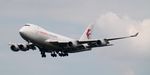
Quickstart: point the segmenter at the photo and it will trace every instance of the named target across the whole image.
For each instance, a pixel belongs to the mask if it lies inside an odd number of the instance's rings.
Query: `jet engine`
[[[36,47],[32,44],[30,44],[26,46],[29,47],[27,48],[34,50],[36,50]]]
[[[102,46],[102,41],[100,40],[96,40],[98,41],[88,43],[89,46],[91,47],[95,47]]]
[[[13,43],[10,47],[12,51],[17,52],[19,51],[19,49],[18,45],[14,44]]]
[[[18,46],[21,51],[28,51],[29,49],[30,48],[26,45],[20,44]]]
[[[103,39],[102,41],[102,45],[106,45],[105,46],[109,44],[110,44],[108,40],[107,39]]]
[[[11,50],[15,52],[18,52],[19,50],[22,51],[28,51],[29,49],[36,50],[36,47],[32,44],[11,44],[10,47]]]
[[[101,40],[98,40],[96,43],[97,46],[101,46],[102,44]]]
[[[68,45],[70,47],[74,47],[78,46],[78,42],[76,41],[72,41],[74,42],[69,42]]]
[[[29,49],[27,45],[19,44],[18,46],[21,51],[28,51]]]

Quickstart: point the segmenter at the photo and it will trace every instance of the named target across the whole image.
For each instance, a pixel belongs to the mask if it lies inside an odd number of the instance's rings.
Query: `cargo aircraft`
[[[94,24],[90,24],[85,30],[83,34],[80,38],[81,39],[74,39],[64,36],[51,32],[48,31],[41,27],[37,25],[31,24],[25,24],[19,31],[20,36],[27,42],[26,44],[16,43],[10,43],[10,49],[15,52],[22,51],[36,50],[38,48],[41,54],[41,57],[45,58],[46,57],[46,53],[50,53],[52,57],[56,57],[58,56],[62,57],[70,55],[68,54],[70,53],[74,53],[88,51],[92,50],[92,48],[99,47],[112,46],[112,44],[110,44],[110,41],[122,39],[133,37],[135,37],[139,34],[137,32],[136,34],[124,37],[112,38],[105,38],[101,40],[97,39],[92,39],[91,37]]]

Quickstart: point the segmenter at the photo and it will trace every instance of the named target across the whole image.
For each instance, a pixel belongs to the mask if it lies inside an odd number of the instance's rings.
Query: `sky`
[[[49,75],[107,75],[150,75],[150,45],[149,47],[150,41],[150,34],[149,36],[150,30],[150,9],[149,11],[150,4],[150,0],[37,0],[0,0],[0,31],[1,37],[0,42],[1,40],[0,47],[1,47],[0,52],[0,74],[3,75],[42,75],[40,74]],[[26,23],[36,24],[50,31],[58,33],[72,38],[79,39],[88,24],[95,23],[95,26],[93,34],[93,38],[101,39],[106,38],[117,37],[129,35],[139,32],[138,37],[110,42],[115,45],[114,46],[99,48],[95,48],[90,51],[86,52],[71,54],[67,57],[62,58],[60,57],[56,58],[52,58],[49,53],[46,58],[42,59],[39,50],[33,51],[31,50],[27,52],[12,52],[10,49],[8,44],[11,42],[16,43],[26,43],[20,36],[17,31]]]

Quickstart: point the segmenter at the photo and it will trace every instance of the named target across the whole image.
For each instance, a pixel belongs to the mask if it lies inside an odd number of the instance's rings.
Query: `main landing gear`
[[[53,57],[57,57],[57,54],[54,52],[52,52],[51,55]]]
[[[68,56],[68,53],[64,52],[62,52],[57,54],[61,57]]]
[[[51,55],[53,57],[57,57],[58,54],[60,57],[68,56],[68,53],[66,52],[52,52]]]
[[[57,57],[58,56],[63,57],[68,56],[68,53],[66,52],[51,52],[51,56],[53,57]],[[46,58],[46,53],[42,51],[41,50],[41,54],[42,58]]]
[[[42,58],[46,58],[46,56],[45,52],[42,52],[41,50],[41,54]]]

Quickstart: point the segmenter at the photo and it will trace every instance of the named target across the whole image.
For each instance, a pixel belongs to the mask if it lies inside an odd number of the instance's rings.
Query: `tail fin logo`
[[[91,33],[91,29],[88,29],[86,33],[87,38],[90,39]]]

